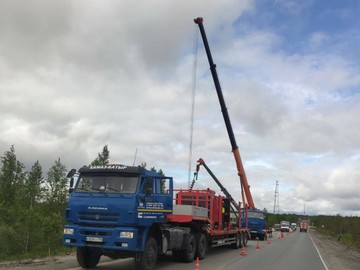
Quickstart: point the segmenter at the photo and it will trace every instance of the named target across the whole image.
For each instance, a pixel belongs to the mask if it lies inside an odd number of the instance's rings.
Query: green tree
[[[43,185],[45,182],[42,171],[42,168],[39,162],[40,161],[36,161],[32,167],[30,172],[27,175],[24,185],[24,197],[26,205],[31,209],[34,205],[34,204],[38,202],[43,198],[45,190]]]
[[[62,213],[65,208],[65,206],[67,199],[67,193],[68,195],[67,188],[66,167],[62,164],[59,158],[55,163],[49,170],[47,174],[47,179],[46,183],[48,188],[47,193],[47,201],[54,211],[58,213]]]
[[[62,237],[62,230],[64,226],[65,225],[61,222],[63,214],[53,212],[48,215],[49,216],[43,217],[43,219],[41,225],[41,230],[44,232],[43,241],[44,248],[46,245],[47,251],[47,255],[50,256],[53,254],[60,245]]]
[[[37,218],[36,212],[40,210],[39,207],[36,209],[34,209],[35,205],[39,203],[44,196],[45,189],[43,185],[45,181],[43,175],[41,165],[37,160],[32,167],[25,180],[23,191],[24,193],[23,200],[24,204],[24,218],[23,227],[22,231],[24,232],[24,250],[26,254],[30,250],[33,243],[36,244],[39,239],[36,239],[34,232],[38,229]]]
[[[98,157],[93,161],[91,163],[92,166],[96,166],[105,165],[109,164],[110,153],[107,145],[105,145],[101,153],[98,153]]]
[[[18,210],[21,209],[21,201],[23,193],[24,181],[25,177],[24,166],[21,162],[17,160],[14,146],[11,146],[10,151],[5,152],[1,158],[0,173],[0,217],[1,215],[0,224],[0,254],[4,254],[1,256],[8,256],[14,254],[20,250],[22,243],[18,241],[21,237],[16,227],[22,216]]]
[[[65,222],[64,218],[68,192],[67,185],[66,171],[66,167],[62,164],[60,158],[54,162],[56,163],[48,170],[47,174],[47,178],[46,183],[48,188],[47,191],[46,203],[47,215],[43,217],[43,223],[41,229],[46,236],[43,240],[43,248],[47,248],[49,255],[55,248],[60,246],[61,241],[62,237],[62,229]]]
[[[18,192],[22,185],[24,180],[25,175],[24,171],[24,165],[18,161],[15,154],[15,150],[14,146],[11,146],[10,151],[5,152],[3,157],[1,157],[0,182],[0,205],[3,205],[5,207],[11,207],[15,202],[18,196]]]

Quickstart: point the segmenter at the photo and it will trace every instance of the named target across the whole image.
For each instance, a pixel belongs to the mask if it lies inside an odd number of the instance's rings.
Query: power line
[[[275,189],[274,200],[274,205],[273,214],[278,214],[280,213],[279,200],[279,192],[278,188],[279,184],[279,181],[276,181]]]

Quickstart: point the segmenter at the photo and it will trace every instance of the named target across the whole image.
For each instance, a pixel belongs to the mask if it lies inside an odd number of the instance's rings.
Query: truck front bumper
[[[80,247],[89,246],[107,249],[123,251],[142,251],[142,234],[136,228],[130,227],[103,228],[99,227],[81,227],[78,225],[66,225],[64,229],[64,245],[71,247]]]

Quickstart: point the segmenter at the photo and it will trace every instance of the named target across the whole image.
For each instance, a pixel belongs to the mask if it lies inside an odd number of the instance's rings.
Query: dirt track
[[[311,237],[327,266],[329,270],[356,270],[360,269],[360,250],[355,249],[349,246],[344,245],[332,238],[328,236],[317,233],[311,228],[309,232]]]

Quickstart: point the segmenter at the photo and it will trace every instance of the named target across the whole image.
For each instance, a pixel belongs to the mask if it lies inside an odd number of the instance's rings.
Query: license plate
[[[91,242],[103,242],[103,238],[97,237],[86,237],[86,241]]]

